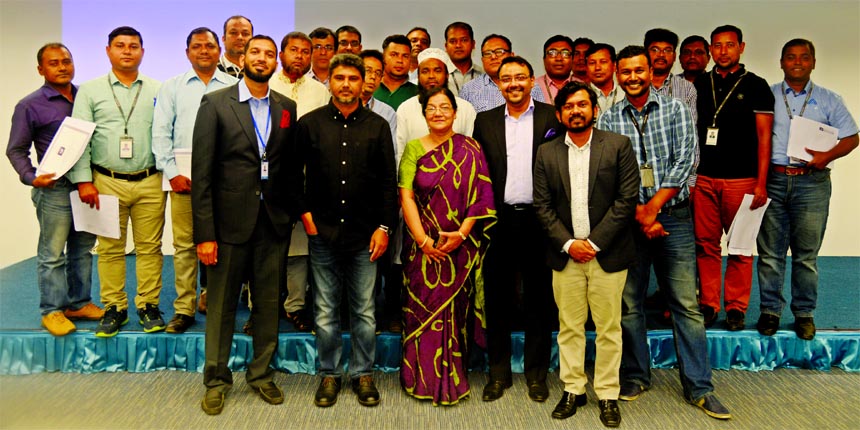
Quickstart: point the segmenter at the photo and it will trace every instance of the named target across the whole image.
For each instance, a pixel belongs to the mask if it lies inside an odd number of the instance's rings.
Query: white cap
[[[449,74],[454,71],[456,67],[450,59],[446,51],[439,48],[431,48],[426,49],[418,54],[417,60],[419,65],[425,61],[429,59],[435,59],[441,61],[446,67]]]

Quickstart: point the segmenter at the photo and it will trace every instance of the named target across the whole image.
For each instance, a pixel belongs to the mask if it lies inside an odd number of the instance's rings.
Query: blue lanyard
[[[264,139],[259,129],[254,115],[252,113],[252,120],[256,134],[257,134],[259,144],[263,150],[261,156],[264,161],[266,160],[266,139]],[[269,135],[270,121],[271,117],[270,110],[270,105],[267,105],[267,113],[266,117],[267,119],[265,131],[267,136]]]

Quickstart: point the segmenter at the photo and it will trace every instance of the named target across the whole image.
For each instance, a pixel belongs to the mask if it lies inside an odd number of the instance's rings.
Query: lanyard
[[[712,123],[712,127],[716,127],[716,121],[717,117],[731,95],[745,76],[747,73],[746,69],[744,72],[738,79],[726,95],[721,104],[717,107],[716,95],[715,90],[714,79],[713,77],[716,72],[716,68],[715,67],[710,76],[711,86],[714,106],[716,110],[714,114]]]
[[[552,103],[554,98],[551,91],[550,82],[548,75],[544,75],[544,84],[547,91],[547,95],[549,96],[551,100],[547,101],[547,103]]]
[[[638,133],[639,137],[639,145],[644,161],[643,165],[648,165],[648,157],[647,152],[645,148],[644,141],[644,131],[647,124],[650,113],[647,104],[644,110],[646,110],[641,127],[639,123],[633,114],[631,110],[627,111]]]
[[[810,83],[810,89],[805,99],[800,112],[798,116],[801,117],[805,111],[807,104],[810,99],[812,92],[814,88],[814,83]],[[781,85],[783,98],[785,103],[786,109],[789,116],[790,120],[794,120],[786,97],[786,89],[783,81]]]
[[[136,106],[137,101],[142,89],[143,81],[141,81],[136,94],[132,102],[132,106],[129,113],[127,118],[122,107],[115,93],[113,86],[110,81],[109,74],[107,78],[109,86],[116,104],[120,112],[123,119],[124,125],[124,135],[127,136],[128,134],[128,122]]]
[[[255,117],[252,112],[252,120],[255,131],[257,135],[259,144],[263,150],[261,156],[262,160],[266,162],[266,139],[264,139],[257,124]],[[271,116],[270,109],[270,105],[267,105],[267,113],[266,118],[267,118],[265,131],[267,136],[269,135],[270,122]]]
[[[667,79],[668,81],[668,93],[670,98],[673,98],[673,85],[672,74],[670,73]]]

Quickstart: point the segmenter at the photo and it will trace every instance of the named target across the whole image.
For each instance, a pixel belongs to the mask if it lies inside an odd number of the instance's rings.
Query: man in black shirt
[[[317,406],[326,407],[335,404],[341,384],[341,366],[342,340],[339,312],[342,288],[348,297],[352,339],[352,351],[349,363],[349,375],[360,404],[373,407],[379,403],[379,394],[373,382],[372,373],[376,345],[373,295],[377,260],[388,247],[388,230],[396,221],[396,173],[391,132],[388,122],[362,105],[359,99],[365,72],[362,58],[351,54],[338,54],[330,61],[329,72],[332,97],[329,104],[304,115],[297,125],[297,154],[305,168],[304,190],[301,181],[294,181],[293,191],[309,241],[310,264],[315,283],[315,322],[320,363],[319,373],[322,377],[314,402]],[[296,165],[294,174],[301,174],[301,167]]]

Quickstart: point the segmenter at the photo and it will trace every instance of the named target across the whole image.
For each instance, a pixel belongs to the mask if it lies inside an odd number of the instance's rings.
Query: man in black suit
[[[254,279],[251,286],[254,303],[251,318],[254,324],[253,341],[254,356],[246,372],[247,383],[269,404],[283,403],[283,392],[272,382],[273,372],[269,365],[277,346],[279,287],[283,279],[291,222],[287,209],[288,174],[301,170],[288,168],[293,137],[292,123],[296,116],[296,104],[283,95],[269,90],[268,83],[277,66],[277,46],[270,37],[258,35],[250,39],[245,48],[244,65],[245,77],[236,85],[207,94],[202,98],[193,133],[192,175],[195,185],[192,189],[193,229],[198,256],[208,270],[208,307],[205,350],[204,384],[208,387],[201,406],[208,415],[221,413],[225,395],[232,385],[232,375],[228,363],[233,336],[237,303],[246,268],[252,266]]]
[[[552,327],[556,316],[550,288],[550,272],[538,250],[545,247],[541,228],[532,206],[532,173],[534,157],[540,145],[555,135],[558,123],[551,105],[533,101],[530,95],[534,82],[532,66],[523,58],[514,56],[505,59],[499,69],[500,88],[506,104],[478,114],[475,123],[473,137],[482,145],[489,167],[498,215],[498,221],[492,233],[492,244],[485,258],[484,269],[489,367],[489,381],[483,392],[483,401],[493,401],[503,396],[504,390],[512,385],[511,364],[511,339],[512,321],[520,315],[525,326],[524,372],[527,380],[529,398],[542,403],[548,398],[549,392],[545,381],[550,359]],[[520,290],[522,295],[522,312],[517,311],[520,294]]]
[[[565,386],[562,398],[552,414],[553,418],[564,419],[574,414],[577,407],[586,404],[585,385],[588,380],[584,370],[585,350],[585,322],[590,307],[597,333],[594,387],[599,400],[601,422],[608,427],[618,427],[621,418],[617,403],[620,388],[619,373],[622,350],[621,317],[621,301],[629,264],[633,262],[635,249],[631,227],[637,203],[640,179],[635,155],[628,137],[592,128],[599,110],[596,93],[586,84],[571,81],[560,90],[555,101],[556,115],[568,132],[538,149],[534,175],[534,204],[537,215],[548,237],[547,261],[553,272],[553,291],[559,310],[560,327],[558,337],[561,378]]]

